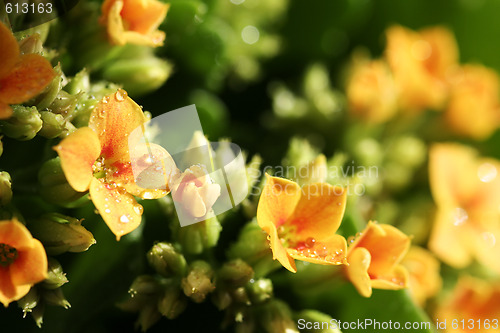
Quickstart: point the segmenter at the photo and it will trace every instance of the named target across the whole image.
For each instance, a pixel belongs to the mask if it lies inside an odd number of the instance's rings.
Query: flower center
[[[104,165],[104,156],[103,158],[102,156],[97,159],[92,167],[92,169],[94,177],[99,178],[103,178],[105,175],[105,170],[106,172]]]
[[[0,244],[0,265],[4,267],[8,266],[14,262],[17,258],[18,257],[18,253],[16,249],[7,244],[1,243]]]

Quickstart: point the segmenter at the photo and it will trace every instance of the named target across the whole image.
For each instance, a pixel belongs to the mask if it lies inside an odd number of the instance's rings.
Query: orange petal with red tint
[[[296,226],[296,238],[301,239],[311,237],[320,242],[328,240],[338,229],[341,223],[345,210],[347,193],[343,188],[323,183],[316,183],[307,185],[302,188],[302,195],[295,209],[294,213],[289,220],[290,225]]]
[[[8,75],[0,79],[0,101],[10,104],[14,104],[21,103],[40,94],[56,75],[49,61],[37,54],[28,54],[21,56],[20,60]]]
[[[19,251],[23,251],[29,249],[33,247],[33,238],[28,230],[22,223],[15,219],[9,220],[0,221],[0,243],[3,243],[15,248]]]
[[[110,229],[116,236],[118,241],[122,236],[131,232],[137,228],[141,222],[141,216],[144,208],[135,200],[133,196],[126,192],[123,188],[117,187],[115,188],[100,180],[93,178],[90,185],[90,195],[93,202],[103,219]]]
[[[384,276],[393,271],[394,267],[400,262],[408,250],[411,242],[410,238],[393,226],[387,225],[379,225],[370,221],[360,237],[350,246],[353,248],[366,248],[370,253],[371,257],[371,261],[369,269],[369,274],[373,276]]]
[[[140,106],[136,104],[133,100],[129,98],[124,90],[120,89],[118,91],[110,95],[104,97],[96,106],[93,110],[89,122],[89,127],[97,133],[102,149],[102,154],[108,167],[116,162],[123,163],[130,163],[129,148],[129,139],[128,137],[133,130],[143,125],[146,119]]]
[[[7,104],[0,102],[0,119],[5,119],[10,118],[13,112],[12,108]]]
[[[356,248],[349,253],[348,260],[349,266],[346,266],[346,272],[349,279],[360,294],[364,297],[370,297],[372,293],[372,287],[370,278],[368,273],[368,269],[370,265],[371,259],[370,253],[367,249],[363,248]]]
[[[347,244],[345,238],[339,235],[333,235],[328,241],[322,242],[315,242],[313,246],[307,247],[303,246],[299,248],[288,248],[287,251],[290,256],[295,259],[323,265],[337,265],[346,264]]]
[[[284,224],[292,215],[301,197],[301,190],[297,183],[281,178],[270,176],[266,174],[266,182],[259,201],[257,211],[257,218],[260,228],[267,228],[270,223],[278,227]]]
[[[93,166],[96,160],[100,155],[101,149],[99,140],[95,132],[86,126],[77,130],[63,140],[54,148],[57,152],[61,160],[61,165],[69,184],[77,191],[82,192],[88,190],[91,181],[93,177]]]
[[[20,55],[20,50],[17,41],[10,30],[0,21],[0,50],[2,50],[0,53],[0,64],[2,64],[0,67],[0,79],[6,77],[12,69],[19,59]]]
[[[9,267],[0,267],[0,302],[6,307],[12,302],[17,300],[21,298],[26,295],[29,291],[32,285],[14,285],[11,280],[10,271]]]
[[[44,280],[47,276],[48,263],[47,262],[47,256],[43,245],[37,239],[32,239],[33,244],[32,248],[19,251],[18,249],[18,256],[14,263],[10,265],[11,275],[12,282],[16,285],[30,284],[30,285]]]
[[[121,12],[122,17],[129,25],[128,29],[142,34],[147,35],[155,31],[165,18],[167,14],[170,5],[156,0],[127,0],[124,4],[123,10]]]

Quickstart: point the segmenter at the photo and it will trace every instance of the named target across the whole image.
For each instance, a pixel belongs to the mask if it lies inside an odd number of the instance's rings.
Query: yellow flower
[[[170,5],[154,0],[105,0],[101,9],[102,13],[100,22],[106,26],[109,38],[113,44],[124,45],[128,43],[142,45],[157,47],[162,45],[165,38],[165,33],[157,29],[165,18]]]
[[[468,266],[474,258],[484,265],[500,273],[500,246],[497,241],[500,237],[500,210],[500,177],[496,174],[500,168],[500,161],[478,157],[477,152],[470,148],[457,144],[436,144],[430,148],[429,167],[429,174],[431,191],[437,207],[435,219],[429,242],[429,248],[442,260],[448,264],[457,268],[462,268]]]
[[[345,267],[347,276],[362,296],[366,297],[370,297],[372,293],[372,288],[396,290],[408,287],[408,271],[400,263],[408,250],[411,242],[409,237],[394,227],[389,225],[380,225],[370,221],[367,226],[361,234],[349,247],[347,255],[347,260],[350,265]]]
[[[440,267],[440,263],[429,251],[417,246],[412,246],[403,260],[401,264],[409,271],[409,289],[412,296],[416,303],[423,306],[428,298],[432,297],[438,293],[441,289],[442,281],[439,271]]]
[[[500,126],[500,106],[498,93],[500,86],[498,76],[495,71],[479,65],[465,65],[452,78],[450,98],[445,115],[445,119],[453,131],[459,134],[476,139],[483,139],[488,137]]]
[[[455,333],[470,332],[478,333],[495,332],[500,332],[500,285],[498,282],[494,283],[467,276],[460,278],[451,295],[438,308],[435,313],[435,319],[442,323],[446,319],[446,329],[442,332],[451,332]]]
[[[297,183],[281,178],[266,175],[267,181],[260,198],[257,210],[257,220],[260,227],[267,233],[273,255],[283,266],[292,272],[296,272],[295,259],[326,265],[337,265],[345,263],[346,243],[345,237],[335,234],[341,224],[346,204],[346,191],[342,188],[323,183],[308,184],[301,189]]]
[[[20,299],[28,293],[32,285],[41,281],[47,277],[47,272],[48,266],[46,253],[42,244],[36,238],[35,240],[24,225],[15,219],[0,221],[0,301],[6,307],[13,301]]]
[[[454,37],[447,29],[440,27],[429,28],[416,32],[400,26],[393,26],[386,31],[387,39],[386,57],[394,75],[395,80],[400,92],[400,105],[404,110],[417,112],[427,108],[438,109],[442,107],[448,94],[447,77],[457,65],[458,57],[458,51]]]
[[[175,169],[175,165],[168,152],[159,146],[152,144],[148,145],[151,153],[138,156],[136,151],[129,152],[129,137],[133,130],[143,125],[146,120],[140,107],[121,89],[114,94],[104,97],[96,106],[92,112],[89,123],[89,127],[80,128],[63,140],[55,148],[61,159],[61,165],[69,184],[77,191],[83,192],[89,190],[92,201],[106,223],[119,240],[121,236],[132,231],[140,225],[143,207],[135,201],[133,195],[148,199],[158,198],[168,194],[168,175]],[[162,176],[164,186],[160,189],[157,178],[150,189],[140,187],[135,181],[134,174],[139,175],[138,180],[140,185],[149,184],[148,179],[139,179],[145,174],[151,178],[147,173],[149,169],[160,170],[155,173]],[[138,168],[143,172],[137,172]]]
[[[385,62],[378,60],[355,59],[354,66],[351,73],[346,92],[349,105],[349,111],[355,116],[369,123],[377,124],[382,123],[390,119],[397,112],[397,90],[391,73]]]
[[[19,46],[16,40],[9,29],[0,21],[0,106],[0,119],[4,119],[12,116],[12,110],[9,104],[18,104],[26,101],[41,93],[46,86],[50,83],[55,76],[55,73],[49,61],[37,54],[21,54]]]

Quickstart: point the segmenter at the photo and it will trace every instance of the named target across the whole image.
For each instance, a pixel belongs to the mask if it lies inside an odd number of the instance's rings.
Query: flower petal
[[[379,289],[393,290],[397,290],[402,289],[408,287],[409,277],[408,271],[404,266],[399,265],[396,266],[391,274],[383,277],[384,278],[372,279],[371,282],[372,288]]]
[[[295,208],[294,213],[289,220],[290,225],[296,226],[296,235],[297,239],[304,239],[311,237],[320,242],[330,239],[338,229],[341,223],[345,210],[347,193],[343,188],[323,183],[316,183],[307,185],[302,188],[302,195]]]
[[[31,287],[30,285],[13,285],[10,274],[10,269],[7,267],[0,267],[0,301],[6,308],[10,302],[15,301],[21,298],[26,295],[29,291]]]
[[[287,252],[292,258],[317,264],[328,265],[336,265],[347,264],[346,256],[347,250],[347,244],[345,238],[339,235],[333,235],[332,238],[325,242],[315,242],[314,246],[310,248],[305,247],[297,248],[287,248]]]
[[[99,140],[97,136],[93,130],[87,127],[84,127],[77,130],[60,142],[60,144],[54,147],[61,159],[61,165],[69,184],[77,191],[82,192],[88,190],[90,182],[93,177],[93,166],[101,151]]]
[[[90,194],[92,201],[107,225],[116,236],[118,240],[124,235],[129,233],[136,229],[141,223],[141,217],[143,210],[142,206],[135,200],[133,196],[118,187],[114,188],[101,180],[93,178],[90,185]]]
[[[23,251],[28,249],[33,248],[34,245],[32,236],[26,227],[22,223],[15,219],[9,220],[0,221],[0,243],[3,243],[15,248],[19,251]]]
[[[52,80],[56,74],[48,60],[37,54],[27,54],[21,56],[19,61],[8,75],[0,79],[0,101],[9,104],[14,104],[21,103],[40,94],[43,90]]]
[[[43,280],[47,277],[47,268],[48,270],[47,256],[44,248],[40,241],[33,239],[34,248],[18,251],[18,257],[10,267],[11,273],[11,278],[14,285],[34,284]]]
[[[10,30],[0,21],[0,50],[2,50],[0,53],[0,64],[3,64],[0,67],[0,78],[5,77],[12,69],[16,63],[19,59],[20,55],[20,50],[17,41]]]
[[[265,185],[259,200],[257,211],[257,219],[260,227],[266,230],[265,228],[269,229],[269,224],[273,224],[276,227],[283,225],[292,215],[301,196],[301,190],[297,183],[281,178],[269,176],[266,173],[266,185]]]
[[[354,286],[363,297],[370,297],[372,293],[372,289],[371,282],[370,278],[368,274],[368,269],[370,265],[371,259],[370,253],[367,249],[363,248],[355,248],[349,255],[348,259],[349,265],[345,267],[348,278],[352,282]]]
[[[101,152],[105,159],[106,166],[112,166],[115,162],[126,163],[130,162],[128,137],[133,130],[143,125],[145,121],[145,117],[140,106],[136,104],[133,100],[129,98],[124,90],[119,89],[116,93],[104,97],[96,106],[93,110],[89,122],[89,127],[94,130],[98,137],[102,147]]]
[[[353,248],[365,248],[370,252],[371,258],[371,263],[369,269],[369,273],[373,280],[379,277],[385,277],[388,273],[393,271],[394,267],[400,262],[408,250],[411,242],[409,237],[394,227],[389,225],[380,225],[370,221],[360,237],[350,246]]]
[[[269,235],[268,238],[273,255],[273,259],[277,260],[281,263],[283,267],[294,273],[297,271],[295,263],[292,257],[288,253],[284,247],[277,233],[277,229],[273,223],[268,223],[264,226],[260,227]]]

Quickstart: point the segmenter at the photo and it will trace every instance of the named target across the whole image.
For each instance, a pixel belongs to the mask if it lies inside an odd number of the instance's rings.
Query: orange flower
[[[165,33],[158,30],[159,25],[163,22],[169,9],[169,5],[156,0],[106,0],[101,7],[102,13],[100,20],[107,28],[108,35],[112,43],[119,45],[124,45],[128,43],[142,45],[157,47],[162,45],[165,38]]]
[[[412,246],[402,261],[402,265],[407,268],[409,275],[409,289],[412,296],[416,303],[423,306],[428,298],[432,297],[440,291],[442,283],[441,277],[439,273],[440,263],[429,251],[417,246]]]
[[[494,332],[500,332],[500,286],[499,282],[493,283],[467,276],[460,278],[450,297],[437,308],[435,315],[435,319],[441,322],[447,321],[445,332],[452,332],[456,333],[469,332],[479,333]]]
[[[306,185],[301,189],[297,183],[284,179],[266,175],[267,181],[260,198],[257,210],[257,220],[261,228],[267,233],[273,255],[283,266],[292,272],[296,272],[295,259],[326,265],[337,265],[345,263],[346,241],[342,236],[334,234],[339,228],[344,213],[346,202],[346,191],[340,187],[335,187],[325,183],[315,183]]]
[[[500,246],[497,241],[500,237],[500,178],[497,174],[500,169],[500,161],[484,158],[479,158],[474,150],[458,144],[436,144],[430,148],[429,167],[430,186],[437,209],[435,220],[429,242],[429,248],[442,260],[448,264],[457,268],[462,268],[468,266],[474,258],[484,265],[500,273]]]
[[[452,129],[459,134],[476,139],[483,139],[488,137],[500,126],[500,105],[498,93],[500,85],[497,73],[495,71],[479,65],[465,65],[454,76],[452,82],[450,100],[445,115],[445,119]]]
[[[10,117],[12,113],[11,104],[19,104],[36,96],[51,82],[55,75],[55,73],[49,61],[37,54],[21,54],[18,43],[9,29],[0,21],[0,115],[0,119],[4,119]]]
[[[447,29],[439,27],[430,28],[415,32],[400,26],[393,26],[387,30],[387,41],[386,56],[400,91],[400,103],[402,108],[409,111],[420,111],[427,108],[440,109],[445,101],[448,91],[446,80],[451,71],[457,66],[458,52],[454,37]]]
[[[397,90],[391,73],[388,67],[383,61],[377,60],[371,61],[363,59],[355,59],[354,67],[347,87],[347,97],[349,104],[349,110],[353,115],[370,123],[382,123],[390,119],[397,112]]]
[[[47,272],[48,266],[46,253],[42,244],[36,238],[35,240],[24,225],[15,219],[0,221],[0,301],[6,307],[13,301],[20,299],[28,293],[32,285],[41,281],[47,277]]]
[[[389,225],[380,225],[370,221],[365,229],[361,234],[349,247],[347,255],[347,260],[350,265],[345,267],[347,276],[362,296],[366,297],[370,297],[372,293],[372,288],[396,290],[404,288],[408,286],[408,271],[403,266],[399,264],[408,250],[411,242],[409,237],[394,227]]]
[[[140,223],[143,207],[136,202],[133,195],[148,199],[158,198],[168,194],[168,174],[176,167],[167,151],[159,146],[150,144],[150,152],[137,157],[136,150],[132,159],[129,150],[129,137],[133,130],[143,125],[146,119],[140,107],[121,89],[114,94],[104,97],[96,106],[92,112],[89,123],[89,127],[80,128],[63,140],[55,148],[61,159],[61,165],[69,184],[76,190],[81,192],[89,190],[92,201],[110,229],[117,237],[117,241],[122,236],[136,229]],[[145,170],[139,175],[138,180],[145,174],[150,178],[146,171],[152,168],[162,171],[155,173],[163,176],[163,188],[158,187],[158,179],[149,190],[142,188],[135,182],[134,175],[138,167]],[[146,179],[142,179],[141,185],[151,183]],[[144,145],[137,144],[140,150]]]

